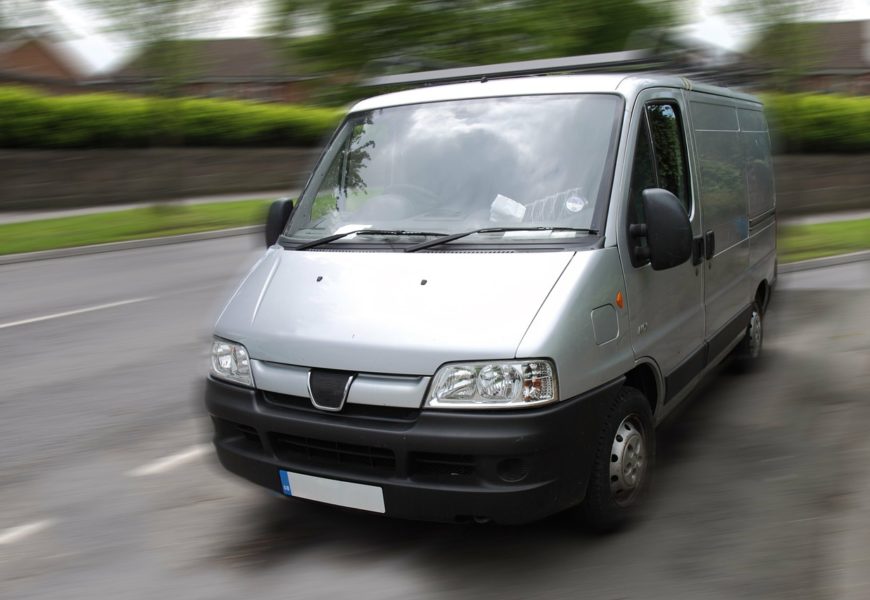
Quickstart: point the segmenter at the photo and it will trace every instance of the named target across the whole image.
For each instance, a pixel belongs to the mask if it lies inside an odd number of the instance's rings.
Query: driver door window
[[[629,189],[627,230],[633,224],[645,224],[642,201],[642,190],[656,187],[668,190],[681,200],[688,213],[692,213],[684,135],[680,125],[679,108],[675,102],[654,102],[646,104],[638,133]],[[633,265],[637,267],[647,264],[648,260],[637,259],[634,254],[634,248],[644,248],[647,241],[643,238],[634,238],[629,235]]]

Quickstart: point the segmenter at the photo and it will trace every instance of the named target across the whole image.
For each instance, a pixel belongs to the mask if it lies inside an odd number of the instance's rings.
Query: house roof
[[[819,66],[827,70],[840,69],[870,69],[870,20],[856,21],[821,23],[816,23],[816,42],[823,51],[824,60]]]
[[[870,20],[855,20],[836,22],[806,22],[778,25],[764,32],[762,38],[755,44],[754,51],[777,42],[801,43],[807,47],[794,49],[811,52],[812,57],[812,65],[809,70],[813,72],[849,72],[870,70]],[[779,43],[780,49],[785,46]],[[789,42],[790,38],[796,41]]]
[[[46,27],[32,26],[22,26],[20,27],[4,27],[0,28],[0,43],[9,43],[29,39],[37,38],[53,42],[57,42],[61,39],[55,33]]]
[[[46,82],[61,81],[65,83],[80,81],[85,78],[87,69],[80,59],[69,46],[47,29],[38,27],[0,28],[0,72],[4,80]],[[32,54],[29,59],[22,59],[21,52],[30,44],[34,45],[42,57],[34,63]]]
[[[267,38],[236,38],[232,39],[201,39],[175,40],[152,43],[125,65],[114,72],[111,77],[122,80],[150,79],[163,74],[159,73],[170,60],[173,64],[170,68],[177,68],[190,81],[238,81],[289,80],[302,79],[298,67],[294,67],[278,41]]]

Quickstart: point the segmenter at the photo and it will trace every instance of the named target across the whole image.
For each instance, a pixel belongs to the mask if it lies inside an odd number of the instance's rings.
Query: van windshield
[[[302,195],[284,236],[285,242],[302,243],[332,235],[367,229],[385,231],[385,235],[345,235],[335,244],[416,244],[430,237],[480,229],[513,228],[525,230],[480,233],[465,238],[464,243],[544,242],[551,238],[590,238],[582,229],[598,229],[603,221],[610,189],[622,104],[619,96],[602,94],[576,94],[468,99],[391,107],[350,114],[332,141]]]

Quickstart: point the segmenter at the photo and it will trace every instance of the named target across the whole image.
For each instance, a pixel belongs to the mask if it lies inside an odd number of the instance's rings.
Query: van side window
[[[691,212],[691,200],[688,183],[684,140],[680,122],[678,106],[674,103],[655,103],[646,105],[646,113],[650,130],[652,137],[658,183],[658,187],[668,190],[680,199],[689,213]]]

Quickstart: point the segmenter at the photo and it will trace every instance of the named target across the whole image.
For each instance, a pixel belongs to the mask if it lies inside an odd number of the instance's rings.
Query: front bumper
[[[519,523],[537,520],[581,502],[585,494],[603,408],[615,398],[624,380],[620,378],[580,396],[536,409],[477,411],[417,410],[349,405],[340,413],[328,413],[313,408],[307,398],[290,397],[240,387],[208,378],[204,400],[215,427],[214,441],[220,462],[229,471],[274,491],[281,492],[280,470],[382,487],[387,516],[456,523],[480,517],[503,523]]]

